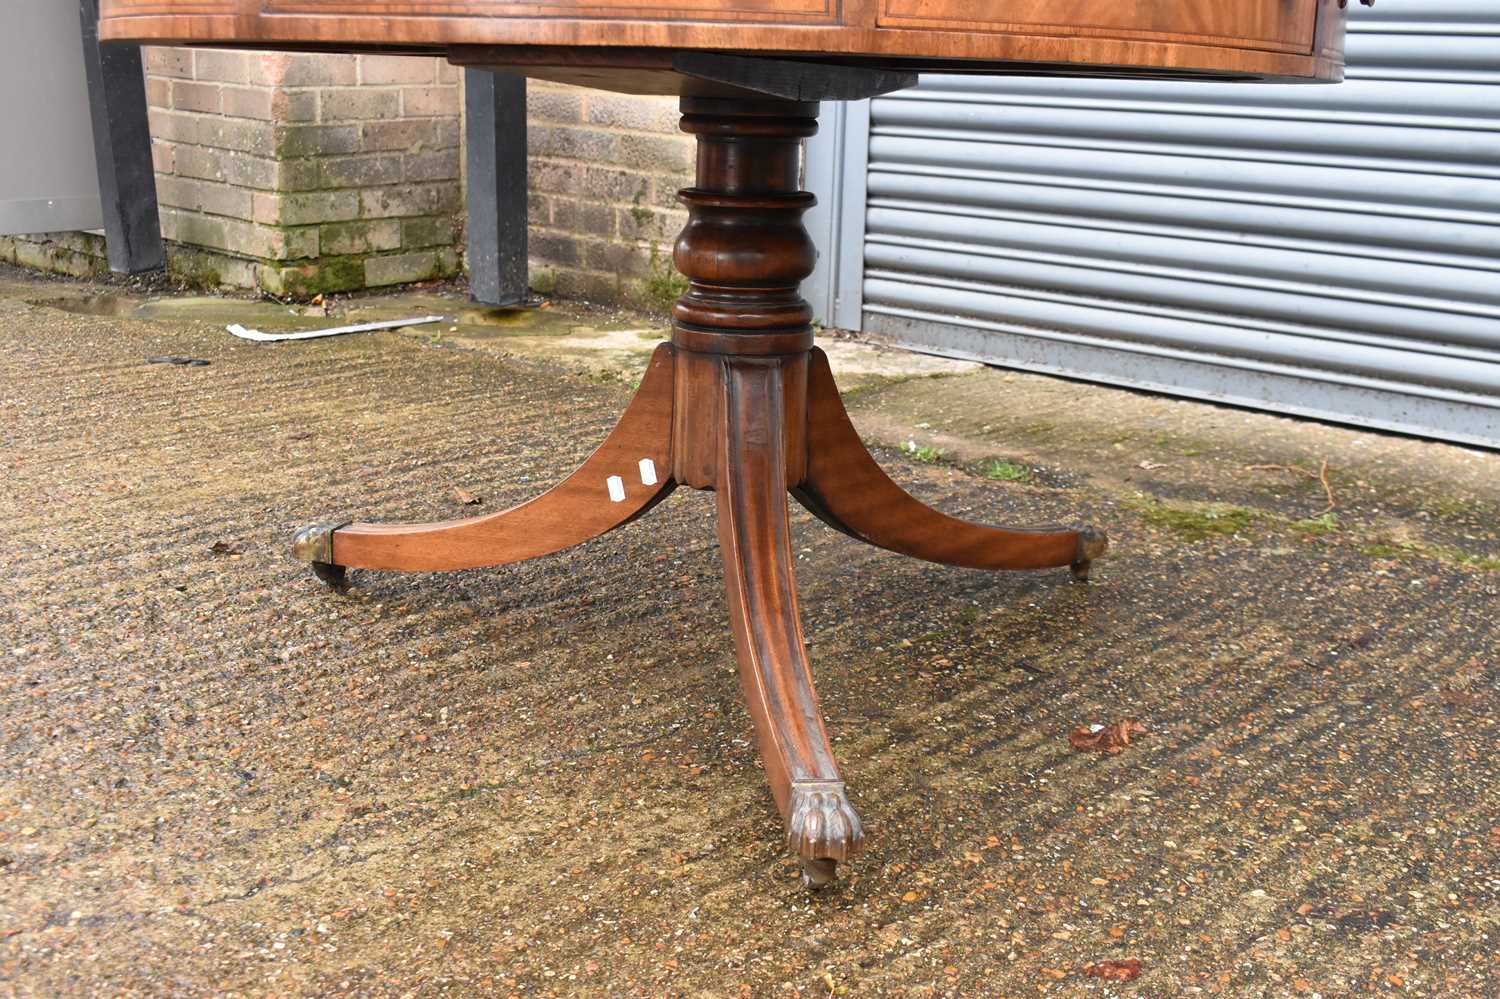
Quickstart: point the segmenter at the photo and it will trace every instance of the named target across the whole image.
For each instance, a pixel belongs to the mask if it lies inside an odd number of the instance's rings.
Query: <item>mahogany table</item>
[[[675,246],[674,263],[691,283],[674,308],[672,340],[657,347],[635,397],[597,452],[552,491],[502,513],[432,524],[335,523],[299,530],[293,549],[326,583],[342,585],[346,568],[432,571],[504,564],[559,551],[639,518],[680,484],[716,492],[720,543],[743,687],[774,797],[809,885],[827,885],[864,840],[826,735],[801,634],[788,530],[788,493],[837,530],[874,545],[935,562],[985,569],[1067,568],[1081,581],[1107,546],[1103,532],[1088,528],[1023,530],[966,523],[926,507],[889,479],[865,450],[842,405],[826,356],[812,344],[811,312],[798,287],[814,268],[815,250],[800,220],[814,198],[799,189],[801,142],[815,132],[819,101],[863,99],[912,85],[919,70],[967,73],[1337,82],[1342,76],[1343,0],[427,0],[102,0],[100,37],[106,40],[316,50],[442,53],[455,63],[630,93],[680,95],[683,130],[697,137],[696,184],[680,193],[690,217]]]

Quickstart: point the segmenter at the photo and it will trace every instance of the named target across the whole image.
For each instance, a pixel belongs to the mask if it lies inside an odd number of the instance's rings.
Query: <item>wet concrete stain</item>
[[[870,831],[870,848],[835,891],[809,896],[783,852],[737,687],[707,495],[682,490],[647,519],[568,553],[501,569],[434,575],[355,574],[348,596],[327,592],[285,555],[291,527],[335,515],[427,520],[503,508],[565,475],[606,432],[628,391],[579,362],[407,331],[267,347],[223,334],[220,313],[148,318],[47,306],[49,293],[12,276],[0,295],[0,424],[6,594],[0,611],[0,984],[27,996],[688,996],[1355,995],[1494,996],[1500,967],[1500,656],[1495,631],[1500,572],[1372,541],[1493,555],[1500,476],[1492,454],[989,370],[875,378],[850,403],[885,466],[918,496],[955,514],[1016,524],[1092,521],[1110,529],[1116,548],[1085,587],[1058,573],[989,574],[929,566],[857,544],[799,513],[794,539],[807,635],[833,740]],[[1150,507],[1219,503],[1254,511],[1244,528],[1189,537]],[[1114,757],[1072,751],[1066,737],[1075,724],[1139,717],[1149,730]],[[1317,463],[1330,458],[1338,529],[1295,531],[1325,503],[1316,481],[1246,466]],[[970,465],[996,456],[1053,470],[1060,480],[991,481]],[[1104,959],[1141,961],[1139,980],[1110,984],[1082,971]],[[905,441],[945,448],[943,462],[912,461]],[[207,368],[144,364],[155,355],[205,357]],[[457,485],[482,495],[481,508],[456,506]]]

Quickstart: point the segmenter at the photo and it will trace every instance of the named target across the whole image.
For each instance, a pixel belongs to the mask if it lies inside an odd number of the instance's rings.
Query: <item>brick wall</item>
[[[144,57],[163,236],[184,246],[172,253],[170,267],[203,282],[298,296],[448,276],[458,272],[461,210],[459,74],[437,58],[148,48]]]
[[[103,230],[79,232],[55,232],[19,235],[0,235],[0,261],[37,270],[81,278],[96,278],[109,274]]]
[[[687,217],[676,201],[676,191],[693,183],[694,142],[679,131],[676,98],[627,96],[531,80],[528,95],[530,166],[530,250],[533,287],[565,297],[639,304],[663,310],[683,290],[683,281],[671,266],[672,246]]]
[[[461,178],[461,73],[438,58],[147,48],[145,62],[162,226],[171,269],[199,284],[251,289],[295,297],[453,275],[461,264],[464,204]],[[528,86],[531,285],[544,294],[665,309],[684,287],[671,265],[671,247],[686,218],[675,193],[693,180],[693,142],[679,131],[676,98],[625,96],[532,80]],[[82,275],[103,269],[101,240],[80,233],[0,239],[0,259]]]

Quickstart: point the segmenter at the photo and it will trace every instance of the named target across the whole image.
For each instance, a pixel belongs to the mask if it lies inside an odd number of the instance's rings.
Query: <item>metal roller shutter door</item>
[[[1383,0],[1351,17],[1348,82],[1334,87],[930,76],[916,89],[876,100],[871,109],[863,298],[863,327],[921,349],[1032,369],[1500,447],[1500,7],[1491,0]]]

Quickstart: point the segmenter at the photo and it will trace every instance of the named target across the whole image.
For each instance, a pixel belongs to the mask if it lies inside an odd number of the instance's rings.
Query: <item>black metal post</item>
[[[162,268],[165,260],[159,219],[140,46],[114,43],[101,45],[98,39],[98,0],[80,0],[82,39],[109,267],[117,273],[136,273]]]
[[[528,205],[526,79],[484,70],[465,70],[466,166],[468,221],[467,237],[470,296],[481,304],[500,306],[524,303],[528,293]]]

